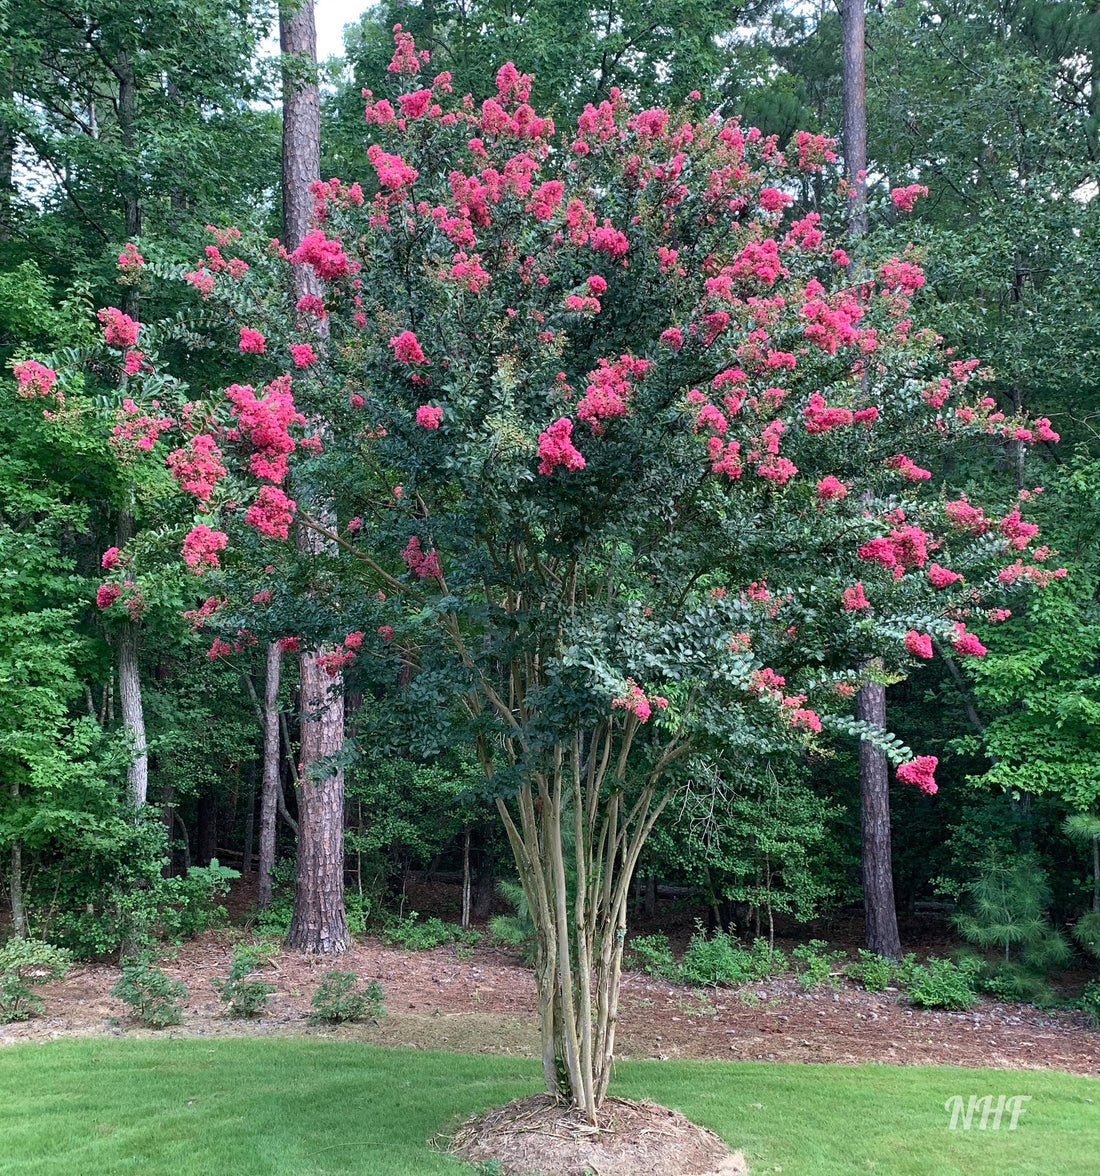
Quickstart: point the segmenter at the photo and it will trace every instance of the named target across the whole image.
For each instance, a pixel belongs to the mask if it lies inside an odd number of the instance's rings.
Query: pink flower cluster
[[[645,693],[632,678],[626,678],[627,691],[625,695],[614,698],[611,705],[613,709],[623,709],[632,714],[643,724],[648,720],[652,713],[652,708],[665,709],[668,705],[668,700],[662,696],[647,697]]]
[[[919,467],[906,455],[899,453],[886,460],[885,465],[889,468],[895,470],[907,481],[927,480],[931,478],[931,471]]]
[[[428,405],[419,405],[416,412],[416,420],[418,425],[431,430],[438,429],[443,415],[443,407]]]
[[[178,448],[167,456],[166,462],[176,480],[183,490],[205,501],[209,499],[219,478],[225,476],[226,471],[221,462],[221,454],[213,437],[201,432],[191,438],[186,448]]]
[[[301,243],[290,255],[291,263],[299,265],[310,265],[318,277],[328,281],[332,281],[348,275],[351,270],[351,263],[338,240],[328,239],[322,229],[314,229],[305,235]]]
[[[806,431],[813,434],[828,432],[837,427],[851,425],[854,419],[854,414],[852,410],[838,406],[828,407],[821,392],[814,392],[810,397],[808,404],[802,409]]]
[[[889,536],[876,538],[859,548],[858,554],[861,559],[872,560],[887,568],[923,567],[927,561],[927,547],[930,536],[919,527],[910,525],[892,531]]]
[[[414,332],[406,330],[389,339],[389,345],[394,353],[395,359],[402,363],[419,364],[428,363]]]
[[[981,508],[973,506],[963,494],[958,500],[947,502],[944,509],[949,521],[956,529],[968,531],[975,536],[979,536],[990,529],[991,523],[986,518]]]
[[[903,211],[908,212],[912,211],[918,198],[928,196],[928,190],[926,186],[914,183],[903,187],[892,188],[890,195],[895,206]]]
[[[227,534],[212,530],[207,524],[199,524],[192,529],[184,539],[182,553],[185,563],[197,572],[205,566],[219,567],[217,552],[227,546]]]
[[[931,659],[933,655],[932,643],[930,635],[920,633],[914,630],[909,630],[905,635],[904,644],[907,651],[913,656],[924,659]]]
[[[176,422],[172,418],[165,416],[152,416],[146,413],[130,398],[125,398],[122,403],[119,421],[113,426],[112,433],[116,443],[131,442],[135,448],[146,452],[150,451],[161,433],[174,426]],[[153,408],[159,408],[158,402],[153,402]]]
[[[104,328],[105,341],[110,345],[125,348],[131,347],[136,344],[140,328],[140,324],[115,307],[108,307],[97,311],[97,317]]]
[[[263,484],[260,489],[256,499],[245,513],[245,521],[263,534],[274,538],[287,539],[289,532],[289,526],[292,521],[296,503],[288,498],[281,488],[275,485]]]
[[[305,417],[295,409],[291,389],[291,377],[286,375],[277,378],[263,389],[264,395],[258,399],[250,385],[232,385],[225,392],[231,402],[242,433],[247,434],[255,452],[251,454],[250,464],[254,476],[281,483],[287,472],[287,457],[295,448],[295,443],[288,433],[292,425],[304,425]]]
[[[650,365],[649,361],[622,354],[616,362],[603,358],[599,359],[597,368],[588,374],[589,383],[585,394],[577,404],[577,417],[589,424],[593,433],[602,433],[605,427],[604,420],[627,415],[629,401],[633,393],[632,379],[643,377]]]
[[[134,242],[128,242],[118,256],[117,261],[117,268],[126,278],[132,278],[140,272],[144,265],[144,259]]]
[[[239,349],[244,353],[264,354],[266,341],[264,336],[260,331],[246,326],[241,326],[240,331]]]
[[[963,656],[983,656],[987,653],[987,649],[974,634],[967,631],[964,623],[959,622],[954,625],[955,635],[952,640],[952,646],[956,653]]]
[[[853,611],[865,609],[870,607],[870,603],[867,598],[861,581],[845,589],[842,594],[842,606],[845,611]]]
[[[561,466],[569,470],[585,469],[585,459],[572,443],[571,438],[573,423],[569,417],[561,417],[539,435],[538,444],[538,453],[540,460],[537,473],[550,476],[555,468]]]
[[[962,575],[933,562],[928,569],[928,579],[936,589],[942,589],[963,579]]]
[[[816,488],[816,497],[822,502],[845,498],[851,486],[832,475],[828,475],[818,481]]]
[[[421,63],[427,63],[430,59],[430,54],[425,50],[418,52],[415,47],[414,39],[411,35],[402,31],[402,27],[400,23],[393,25],[395,49],[392,59],[387,68],[388,72],[403,75],[412,76],[419,72]]]
[[[380,186],[395,193],[402,192],[414,183],[419,175],[418,171],[406,163],[400,156],[386,153],[376,144],[372,144],[368,150],[368,158],[374,167]]]
[[[896,774],[899,781],[915,785],[924,793],[931,795],[937,792],[938,788],[934,778],[934,773],[938,764],[938,758],[934,756],[919,756],[898,766]]]
[[[12,363],[12,369],[17,381],[17,395],[24,398],[45,397],[49,395],[57,379],[56,371],[34,360],[25,360]]]
[[[422,550],[419,536],[413,533],[402,553],[402,557],[409,570],[420,579],[432,579],[441,580],[442,576],[441,565],[437,551],[433,548],[426,553]]]
[[[294,363],[296,367],[301,368],[309,367],[315,363],[317,358],[313,346],[307,343],[300,343],[298,344],[290,344],[289,349]]]
[[[1039,528],[1036,524],[1028,523],[1022,521],[1019,508],[1015,509],[999,522],[999,530],[1009,541],[1009,547],[1023,551],[1038,532]]]
[[[97,588],[96,597],[96,604],[101,610],[109,608],[113,603],[121,597],[122,591],[122,587],[118,584],[114,582],[107,582],[102,584]]]

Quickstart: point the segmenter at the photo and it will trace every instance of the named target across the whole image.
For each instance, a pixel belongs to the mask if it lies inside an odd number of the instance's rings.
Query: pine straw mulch
[[[614,1098],[604,1101],[600,1126],[591,1125],[573,1109],[544,1093],[514,1101],[466,1121],[450,1140],[449,1151],[459,1159],[472,1163],[496,1162],[508,1176],[640,1176],[731,1176],[747,1171],[742,1153],[732,1153],[715,1133],[694,1124],[676,1111],[650,1103]]]

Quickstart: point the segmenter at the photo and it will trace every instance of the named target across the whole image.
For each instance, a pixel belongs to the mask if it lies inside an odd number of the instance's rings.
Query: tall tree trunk
[[[901,954],[893,890],[888,765],[883,752],[864,740],[859,746],[862,849],[867,949],[897,959]],[[865,77],[865,0],[841,0],[842,62],[842,143],[846,175],[851,188],[849,229],[852,239],[860,239],[867,231],[866,195],[867,135]],[[873,682],[861,687],[856,704],[859,717],[880,727],[886,727],[886,686]]]
[[[865,90],[865,0],[841,0],[842,56],[842,147],[847,178],[854,191],[850,207],[850,232],[853,237],[860,237],[867,232],[866,198],[867,134]]]
[[[12,228],[12,203],[14,195],[13,174],[14,155],[16,143],[14,129],[0,116],[0,241],[10,240]],[[10,60],[0,65],[0,102],[11,103],[14,89],[14,61]]]
[[[146,803],[148,787],[148,759],[138,656],[140,628],[137,622],[127,621],[120,628],[117,651],[120,707],[123,726],[132,736],[132,751],[131,762],[127,770],[127,788],[132,804],[140,807]],[[133,534],[133,518],[127,509],[120,513],[118,528],[118,545],[123,548]]]
[[[9,889],[13,936],[24,937],[26,933],[26,925],[23,898],[22,873],[22,840],[17,837],[13,839],[11,848]],[[13,801],[18,802],[20,791],[18,782],[13,780],[10,785],[10,793]]]
[[[246,876],[251,873],[255,830],[256,784],[257,777],[256,768],[256,760],[251,760],[249,766],[247,788],[246,792],[247,804],[244,833],[244,844],[241,873]]]
[[[137,114],[136,83],[133,63],[127,51],[120,49],[115,60],[115,70],[119,85],[118,110],[120,140],[125,153],[122,172],[119,178],[119,189],[122,200],[126,235],[131,239],[141,234],[140,183],[136,147],[136,118]]]
[[[349,942],[343,903],[343,851],[344,777],[342,768],[310,770],[317,762],[335,755],[343,746],[344,724],[341,678],[330,678],[317,662],[320,650],[307,650],[301,654],[302,729],[301,742],[302,762],[306,772],[299,791],[299,840],[294,912],[288,938],[288,946],[310,952],[342,952]],[[280,41],[283,76],[282,196],[284,246],[293,252],[308,230],[313,203],[308,184],[320,178],[320,101],[316,78],[316,39],[313,0],[282,0],[280,7]],[[313,292],[316,279],[308,266],[293,267],[294,295]],[[324,544],[315,533],[299,529],[300,548],[315,556],[324,551]],[[329,522],[332,513],[322,504],[313,503],[313,512]]]
[[[261,794],[258,903],[261,908],[268,907],[272,898],[272,875],[275,863],[277,806],[281,785],[279,776],[281,763],[280,735],[278,703],[281,671],[281,650],[278,642],[272,642],[267,647],[265,669],[265,684],[263,708],[263,768]]]
[[[200,866],[208,866],[217,855],[217,799],[216,786],[212,783],[205,787],[198,799],[197,812],[196,851]]]
[[[341,953],[347,948],[349,939],[344,908],[344,861],[343,838],[344,780],[342,767],[318,763],[343,745],[343,699],[330,696],[331,680],[314,657],[301,658],[302,685],[301,746],[302,761],[306,771],[299,785],[299,821],[298,854],[293,915],[287,939],[288,946],[301,951],[325,954]]]
[[[881,752],[867,741],[861,741],[859,752],[860,772],[862,855],[866,940],[868,950],[892,959],[901,959],[901,948],[896,915],[892,873],[891,831],[887,761]],[[886,719],[885,687],[873,682],[860,689],[857,699],[857,718],[883,729]]]

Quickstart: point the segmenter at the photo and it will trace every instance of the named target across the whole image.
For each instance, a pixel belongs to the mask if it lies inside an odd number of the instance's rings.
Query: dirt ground
[[[1081,1013],[1062,1010],[1049,1012],[984,1000],[965,1013],[912,1010],[898,992],[868,993],[850,982],[805,994],[790,976],[733,989],[695,990],[630,972],[623,981],[617,1053],[624,1058],[696,1058],[823,1062],[937,1063],[976,1067],[1056,1069],[1100,1077],[1100,1031],[1088,1028]],[[240,930],[213,932],[187,943],[161,961],[163,969],[189,989],[182,1026],[160,1032],[185,1037],[251,1034],[304,1034],[464,1052],[534,1055],[538,1048],[532,973],[513,954],[482,942],[464,959],[449,947],[416,954],[385,946],[370,937],[354,944],[337,965],[383,985],[386,1016],[375,1021],[332,1029],[308,1026],[309,1005],[321,973],[337,964],[330,960],[281,952],[265,970],[277,989],[264,1016],[246,1022],[227,1019],[209,980],[226,974]],[[97,963],[75,967],[65,980],[42,987],[45,1015],[27,1023],[0,1026],[0,1045],[72,1035],[144,1035],[126,1018],[127,1008],[108,994],[119,973],[116,965]],[[429,910],[429,894],[414,895],[422,911]],[[829,938],[843,945],[845,936],[838,927]]]

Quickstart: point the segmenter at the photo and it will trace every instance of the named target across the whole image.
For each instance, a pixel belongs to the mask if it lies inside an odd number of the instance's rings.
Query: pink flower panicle
[[[96,601],[97,607],[103,610],[107,609],[117,600],[122,596],[122,587],[118,584],[114,582],[107,582],[102,584],[97,588],[96,597]]]
[[[425,364],[427,361],[415,334],[409,329],[389,338],[389,346],[393,350],[395,359],[401,363],[412,364]]]
[[[905,648],[912,656],[924,659],[931,659],[933,655],[932,643],[930,635],[920,633],[914,630],[909,630],[905,635],[904,642]]]
[[[653,706],[660,710],[668,707],[668,700],[662,696],[647,697],[641,687],[631,678],[626,678],[627,694],[612,699],[612,709],[623,709],[632,714],[643,724],[648,720],[652,713]]]
[[[833,475],[828,475],[818,481],[816,488],[816,497],[823,503],[835,499],[842,499],[848,494],[849,484],[842,481]]]
[[[264,388],[262,397],[257,397],[250,385],[232,385],[226,391],[242,434],[247,436],[254,449],[250,461],[252,473],[256,476],[280,483],[287,473],[287,457],[296,447],[288,429],[293,425],[304,425],[305,417],[295,409],[291,388],[291,377],[287,375],[277,378]]]
[[[906,455],[899,453],[885,461],[887,467],[896,471],[907,481],[927,480],[931,478],[931,471],[919,467]]]
[[[440,580],[442,576],[441,565],[437,551],[433,547],[426,554],[422,549],[418,534],[413,534],[402,553],[402,557],[410,571],[420,579],[433,579]]]
[[[893,188],[890,194],[894,205],[901,210],[907,212],[912,212],[918,197],[928,197],[928,190],[926,186],[914,183],[906,186]]]
[[[973,633],[967,632],[964,622],[957,622],[954,627],[955,635],[952,641],[952,646],[955,652],[961,656],[973,656],[978,657],[983,656],[987,653],[987,649]]]
[[[43,398],[49,395],[57,379],[56,371],[34,360],[15,361],[11,366],[17,381],[17,395],[26,399],[37,397]]]
[[[294,363],[296,367],[301,368],[309,367],[315,363],[317,358],[312,345],[305,343],[290,344],[289,349]]]
[[[227,534],[212,530],[207,524],[199,524],[192,529],[184,539],[182,553],[185,563],[194,570],[199,571],[205,566],[217,568],[219,564],[217,552],[227,546]]]
[[[419,405],[416,412],[416,420],[418,425],[430,430],[438,429],[443,415],[443,408],[439,406],[427,405]]]
[[[845,611],[854,611],[869,608],[870,604],[866,597],[862,583],[858,582],[842,591],[842,606]]]
[[[117,267],[124,277],[132,279],[141,271],[144,265],[144,259],[134,242],[128,242],[118,256]]]
[[[176,449],[168,455],[166,461],[169,468],[182,489],[204,501],[209,500],[219,478],[225,476],[226,471],[220,460],[221,455],[213,437],[201,432],[191,438],[186,448]]]
[[[264,483],[260,488],[256,499],[245,514],[245,521],[263,534],[273,538],[287,539],[296,503],[288,498],[280,487]]]
[[[293,264],[311,266],[318,277],[327,281],[333,281],[346,276],[351,272],[351,262],[339,241],[327,238],[323,230],[315,229],[307,233],[300,244],[288,257]],[[301,303],[304,298],[298,304],[299,310],[303,310]],[[316,295],[308,296],[319,301]]]
[[[570,418],[561,417],[539,435],[538,444],[539,463],[538,473],[545,476],[551,475],[556,467],[561,466],[569,470],[580,470],[585,468],[585,459],[572,443],[571,438],[573,423]]]
[[[140,328],[140,324],[115,307],[107,307],[98,311],[97,316],[104,329],[104,339],[110,345],[122,348],[132,347],[136,344]]]
[[[243,325],[240,329],[239,349],[244,353],[264,354],[266,341],[264,335],[259,331]]]
[[[962,575],[933,562],[928,569],[928,579],[936,589],[942,589],[963,579]]]
[[[898,766],[896,770],[896,775],[899,781],[917,786],[924,793],[930,795],[937,793],[938,788],[933,775],[938,764],[938,758],[934,756],[919,756]]]

